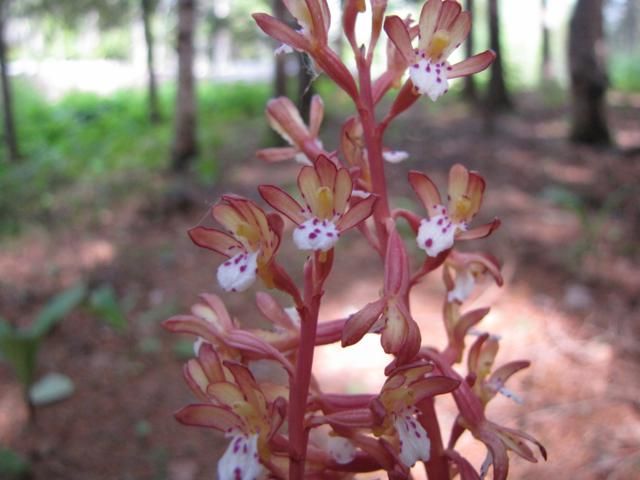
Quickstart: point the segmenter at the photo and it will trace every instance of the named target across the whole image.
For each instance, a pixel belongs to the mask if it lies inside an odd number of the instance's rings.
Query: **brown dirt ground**
[[[489,289],[475,304],[494,306],[482,327],[503,336],[499,362],[527,357],[533,364],[509,386],[526,400],[522,407],[502,398],[493,401],[488,416],[502,424],[527,430],[547,446],[549,462],[533,465],[513,458],[512,478],[630,479],[640,477],[640,304],[640,244],[640,156],[624,150],[640,143],[640,106],[635,98],[615,98],[612,121],[620,149],[598,150],[567,144],[564,112],[523,97],[518,112],[497,118],[494,135],[487,135],[480,120],[463,106],[428,111],[423,103],[388,133],[387,146],[408,150],[412,156],[406,163],[389,168],[394,202],[407,206],[412,199],[404,179],[408,168],[425,169],[442,187],[449,165],[460,161],[484,174],[489,187],[479,221],[499,215],[504,226],[482,246],[505,260],[506,287]],[[165,180],[144,178],[132,196],[97,207],[84,215],[63,218],[55,224],[32,226],[17,239],[4,240],[0,252],[0,311],[5,318],[24,324],[53,293],[83,278],[93,285],[110,282],[129,306],[127,333],[118,335],[84,310],[73,313],[46,340],[39,359],[39,375],[56,370],[73,378],[77,390],[70,399],[38,410],[35,423],[28,426],[19,387],[7,366],[0,366],[0,441],[31,459],[35,479],[145,479],[194,480],[214,477],[216,460],[226,445],[218,434],[178,425],[171,413],[191,400],[181,377],[181,360],[175,352],[176,339],[163,331],[158,322],[170,315],[187,309],[201,291],[217,292],[213,271],[219,260],[192,245],[184,232],[207,216],[207,208],[224,190],[254,196],[256,182],[292,185],[296,169],[291,165],[265,166],[249,158],[259,135],[238,142],[232,141],[220,152],[222,179],[214,188],[187,188],[196,205],[188,209],[174,209],[158,192],[164,190]],[[338,265],[321,314],[324,319],[335,318],[371,299],[379,289],[381,272],[353,233],[338,253]],[[385,359],[374,336],[356,348],[323,347],[317,352],[316,376],[333,390],[358,391],[378,388]],[[427,344],[444,345],[439,313],[443,292],[438,272],[416,289],[413,307]],[[256,314],[248,293],[225,297],[231,312],[243,321],[253,322]],[[478,467],[485,452],[464,435],[459,446]],[[444,425],[451,424],[454,412],[450,401],[439,401]],[[568,193],[581,199],[577,208],[569,208],[557,199]],[[299,268],[304,257],[288,247],[291,269]],[[336,123],[330,114],[324,134],[336,132]],[[248,121],[244,128],[263,129],[260,119]]]

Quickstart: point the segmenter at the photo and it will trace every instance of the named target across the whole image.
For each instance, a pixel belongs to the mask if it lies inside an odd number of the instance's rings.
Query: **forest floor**
[[[524,96],[517,112],[497,117],[491,136],[469,108],[454,103],[449,110],[427,109],[425,102],[404,117],[388,132],[387,147],[409,151],[407,162],[389,167],[393,203],[405,206],[415,202],[405,180],[407,169],[423,169],[444,189],[449,166],[459,161],[486,177],[488,188],[477,224],[498,215],[503,227],[473,249],[485,248],[504,261],[505,287],[488,289],[473,305],[493,305],[481,327],[502,337],[498,363],[525,358],[533,363],[508,386],[525,399],[522,406],[500,397],[491,404],[488,418],[535,435],[547,448],[550,460],[534,465],[512,456],[512,478],[630,479],[640,477],[640,199],[640,154],[631,148],[640,146],[640,105],[631,98],[616,98],[610,119],[619,147],[615,149],[591,149],[566,142],[566,112]],[[54,220],[27,228],[17,237],[3,240],[0,252],[0,313],[18,324],[27,324],[36,312],[54,293],[83,279],[91,285],[111,284],[127,307],[128,329],[119,335],[85,310],[72,312],[46,340],[40,352],[38,377],[55,370],[71,377],[77,389],[69,399],[37,410],[35,421],[29,425],[18,382],[5,364],[0,364],[0,442],[30,459],[35,479],[197,480],[214,478],[216,460],[227,444],[216,432],[178,425],[171,413],[193,400],[180,374],[187,343],[163,331],[159,322],[173,314],[186,311],[201,291],[219,292],[213,276],[219,259],[190,243],[185,230],[198,223],[211,223],[207,208],[225,191],[256,197],[257,182],[293,186],[296,167],[292,164],[268,166],[251,157],[261,137],[246,132],[264,132],[263,118],[253,118],[234,128],[219,153],[219,182],[211,188],[188,187],[190,202],[171,201],[162,176],[124,179],[131,193],[114,195],[113,201],[92,207],[92,188],[84,185],[64,193],[91,207],[60,212]],[[336,271],[328,289],[321,319],[337,318],[375,298],[381,283],[381,268],[365,256],[362,240],[352,232],[337,253]],[[345,350],[331,346],[318,349],[315,373],[330,391],[373,391],[382,385],[381,370],[386,361],[375,336],[367,336],[362,345]],[[443,288],[438,271],[418,286],[412,307],[426,343],[443,347],[444,337],[440,316]],[[224,297],[231,313],[243,322],[256,321],[251,292]],[[466,434],[458,444],[477,468],[486,453]],[[447,400],[438,402],[444,425],[451,424],[454,410]],[[305,256],[285,246],[291,268],[299,269]],[[337,118],[329,113],[322,137],[335,138]]]

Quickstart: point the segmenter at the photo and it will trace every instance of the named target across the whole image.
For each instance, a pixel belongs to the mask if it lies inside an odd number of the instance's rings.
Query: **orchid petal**
[[[386,299],[382,298],[366,305],[361,310],[349,317],[344,326],[342,334],[342,347],[346,347],[357,343],[370,329],[382,313],[386,305]]]
[[[269,205],[283,214],[295,223],[300,224],[305,221],[304,210],[297,201],[288,194],[278,187],[270,185],[260,185],[258,188],[259,192],[262,197]]]
[[[442,6],[442,0],[428,0],[424,5],[421,11],[419,21],[419,30],[420,42],[419,40],[420,49],[425,50],[428,46],[435,31],[437,23]]]
[[[186,425],[199,426],[211,428],[224,432],[241,427],[243,423],[239,417],[225,408],[207,404],[193,404],[187,406],[176,412],[175,416],[178,421]]]
[[[352,193],[353,185],[350,174],[346,168],[339,168],[335,179],[334,194],[334,205],[335,213],[341,215],[345,212]]]
[[[378,198],[372,195],[365,199],[354,204],[349,209],[337,222],[337,227],[340,232],[346,231],[362,222],[372,214],[377,199]]]
[[[269,163],[274,163],[289,160],[295,157],[298,152],[297,148],[291,147],[275,147],[271,148],[267,148],[256,151],[256,157],[259,159]]]
[[[297,179],[298,187],[307,205],[314,214],[320,210],[317,193],[321,185],[320,180],[316,171],[315,168],[308,166],[301,169]]]
[[[316,138],[319,133],[324,114],[324,104],[321,97],[318,95],[314,95],[311,101],[309,117],[309,130],[311,137]]]
[[[466,76],[480,72],[484,70],[492,64],[496,57],[496,55],[492,50],[488,50],[468,58],[456,64],[452,65],[451,69],[448,73],[448,78],[451,79],[459,77]]]
[[[458,233],[456,236],[456,240],[468,240],[484,238],[488,236],[500,226],[501,222],[500,220],[496,218],[490,223],[477,227],[471,229],[464,232]]]
[[[413,62],[415,55],[411,43],[411,39],[405,23],[400,17],[394,15],[386,17],[384,24],[384,29],[391,41],[401,55],[407,65]]]
[[[187,233],[195,245],[214,251],[227,257],[232,256],[242,248],[242,244],[236,240],[233,236],[219,230],[200,226],[192,228]]]
[[[447,58],[468,36],[471,28],[471,16],[469,12],[463,11],[457,16],[453,22],[449,30],[450,38],[450,45],[443,50],[443,58]]]
[[[442,30],[440,29],[450,31],[453,24],[459,15],[461,11],[462,7],[457,1],[453,0],[445,0],[442,4],[438,17],[437,23],[435,27],[435,31]]]
[[[414,401],[416,403],[426,398],[451,392],[459,386],[460,381],[458,380],[443,376],[433,376],[417,381],[411,384],[410,389],[415,394]]]
[[[408,175],[408,179],[411,186],[417,195],[423,205],[431,217],[435,216],[441,213],[439,209],[441,204],[441,199],[437,188],[427,175],[417,171],[410,171]]]
[[[258,25],[265,33],[273,38],[298,50],[304,51],[308,51],[311,45],[306,38],[292,29],[282,22],[267,14],[261,13],[254,13],[252,16]]]

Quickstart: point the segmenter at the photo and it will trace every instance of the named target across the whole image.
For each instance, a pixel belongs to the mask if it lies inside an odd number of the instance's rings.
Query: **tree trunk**
[[[153,0],[141,0],[142,6],[142,13],[147,54],[148,86],[149,118],[152,123],[158,123],[161,118],[158,102],[157,86],[155,73],[154,50],[154,38],[151,23],[151,19],[155,5]]]
[[[470,102],[475,103],[477,102],[477,90],[473,75],[468,75],[464,77],[463,91],[462,92],[463,98]],[[473,29],[473,23],[465,44],[465,52],[467,58],[474,54]],[[465,8],[473,17],[474,4],[474,0],[465,0]]]
[[[507,90],[504,78],[504,74],[500,44],[500,34],[499,19],[498,0],[488,0],[489,13],[489,25],[490,47],[496,53],[497,57],[491,68],[486,104],[489,112],[493,112],[497,110],[507,110],[512,109],[513,105]]]
[[[6,22],[8,15],[9,0],[0,0],[0,74],[2,86],[3,117],[5,144],[6,142],[8,156],[11,161],[17,161],[20,157],[14,120],[11,86],[9,78],[6,52],[5,29]]]
[[[570,139],[580,143],[601,144],[611,144],[611,139],[607,124],[605,106],[605,99],[608,82],[605,65],[602,8],[603,0],[578,0],[575,7],[570,23],[569,42],[569,63],[572,99],[571,124]]]
[[[314,93],[313,82],[315,78],[313,71],[313,65],[311,60],[306,53],[299,52],[298,55],[299,62],[298,85],[298,108],[303,119],[307,122],[309,121],[309,117],[311,101]]]
[[[549,18],[548,7],[548,0],[541,0],[541,11],[542,15],[541,30],[542,50],[541,73],[542,84],[547,83],[551,81],[553,77],[550,49],[550,34],[548,22]]]
[[[193,72],[194,50],[193,38],[196,8],[194,0],[178,0],[178,36],[177,40],[178,62],[178,81],[175,114],[175,135],[172,150],[172,171],[177,172],[183,172],[187,170],[197,152],[196,137],[196,108],[194,90],[194,77]]]
[[[274,92],[274,97],[287,96],[287,90],[286,61],[286,54],[279,54],[275,56],[274,86],[273,84]],[[273,0],[272,10],[274,17],[282,21],[286,21],[286,12],[284,3],[280,0]]]

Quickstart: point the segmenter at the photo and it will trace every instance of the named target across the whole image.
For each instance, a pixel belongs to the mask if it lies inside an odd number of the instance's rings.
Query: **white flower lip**
[[[427,255],[431,257],[435,257],[442,252],[452,247],[454,243],[455,232],[460,226],[452,223],[447,214],[446,207],[438,207],[442,214],[434,216],[429,219],[424,219],[421,221],[416,240],[418,247],[426,251]]]
[[[225,291],[232,292],[241,292],[249,288],[256,278],[257,268],[257,259],[259,251],[253,252],[242,252],[232,257],[219,266],[217,273],[217,279],[220,285]]]
[[[261,477],[264,471],[264,467],[260,463],[257,448],[258,434],[249,435],[236,431],[233,435],[232,439],[226,451],[219,461],[217,467],[219,480],[253,480]]]
[[[439,63],[432,63],[432,61],[426,58],[421,58],[409,67],[409,71],[410,77],[413,84],[420,93],[428,95],[432,101],[436,101],[441,96],[448,91],[448,76],[447,72],[452,69],[446,60]]]
[[[411,467],[419,460],[428,461],[430,457],[430,440],[423,426],[419,423],[414,415],[415,413],[414,409],[406,408],[395,414],[394,425],[400,441],[400,453],[399,457],[405,466]]]
[[[339,232],[336,226],[332,221],[326,220],[320,220],[317,218],[311,218],[298,226],[293,233],[293,240],[299,250],[314,250],[327,251],[333,248],[339,238]]]
[[[337,463],[342,465],[347,464],[354,460],[356,454],[356,450],[352,442],[347,439],[347,438],[335,436],[329,436],[327,443],[329,453],[336,462]]]
[[[469,298],[475,285],[475,279],[472,273],[467,268],[457,273],[455,280],[455,287],[450,291],[448,293],[447,299],[449,303],[456,302],[462,303]]]

